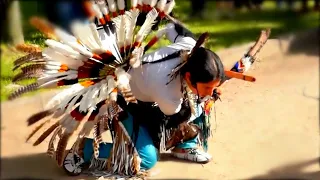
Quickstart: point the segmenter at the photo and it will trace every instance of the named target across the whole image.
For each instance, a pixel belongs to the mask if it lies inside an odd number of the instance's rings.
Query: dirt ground
[[[315,30],[306,35],[302,35],[298,38],[290,37],[281,40],[270,40],[261,52],[259,60],[247,74],[254,75],[258,80],[254,83],[245,82],[238,80],[228,82],[221,101],[216,104],[216,122],[212,116],[213,135],[210,140],[209,151],[214,158],[210,163],[203,165],[177,160],[164,155],[151,173],[151,179],[275,179],[283,178],[320,179],[319,156],[319,49],[318,43],[319,39]],[[43,104],[53,94],[38,95],[33,98],[22,98],[13,102],[6,102],[1,104],[1,179],[18,178],[68,179],[44,153],[48,144],[44,143],[34,148],[31,143],[25,143],[25,139],[31,129],[27,127],[25,121],[28,116],[42,108]],[[219,52],[226,65],[231,65],[248,47],[248,45]],[[70,179],[93,179],[86,177],[76,177]]]

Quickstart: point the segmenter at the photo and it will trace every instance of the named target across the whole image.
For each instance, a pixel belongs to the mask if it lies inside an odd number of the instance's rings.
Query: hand
[[[221,102],[220,96],[222,93],[222,88],[218,87],[213,90],[213,93],[212,97],[213,97],[215,101],[219,99]]]

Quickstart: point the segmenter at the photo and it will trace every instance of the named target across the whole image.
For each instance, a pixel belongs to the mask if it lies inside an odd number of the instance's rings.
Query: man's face
[[[191,84],[190,78],[190,74],[191,73],[187,72],[184,79],[185,79],[189,87],[192,91],[195,94],[199,95],[199,98],[205,98],[203,97],[210,96],[210,98],[213,94],[214,89],[215,89],[219,86],[221,81],[220,79],[216,79],[206,83],[203,83],[199,82],[194,85]],[[220,89],[219,91],[218,90],[219,94],[221,93]]]
[[[197,83],[196,86],[198,86],[194,89],[198,92],[193,92],[197,94],[198,94],[200,98],[203,98],[207,96],[212,96],[214,89],[218,87],[220,83],[221,80],[220,79],[216,79],[216,80],[211,81],[207,83]]]

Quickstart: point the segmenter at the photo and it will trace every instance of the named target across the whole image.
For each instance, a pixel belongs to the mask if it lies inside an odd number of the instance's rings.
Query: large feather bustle
[[[48,88],[71,85],[69,88],[65,89],[51,99],[46,106],[44,111],[34,115],[29,122],[31,126],[37,122],[41,123],[36,129],[31,135],[32,136],[47,124],[51,125],[38,138],[34,144],[37,145],[44,141],[51,134],[53,134],[48,145],[48,153],[57,160],[58,164],[61,165],[65,155],[64,153],[71,136],[75,133],[78,128],[82,127],[74,146],[75,152],[84,136],[88,135],[90,131],[96,127],[96,135],[95,142],[98,146],[102,142],[101,133],[107,129],[109,121],[118,115],[121,109],[116,102],[118,91],[124,96],[127,102],[137,102],[129,87],[130,76],[124,69],[126,63],[134,67],[138,67],[141,63],[141,57],[144,53],[144,49],[141,45],[146,37],[150,32],[152,27],[160,13],[158,6],[155,0],[145,1],[147,17],[137,34],[135,31],[137,18],[140,12],[139,8],[142,4],[141,0],[132,1],[132,10],[124,12],[124,5],[123,0],[117,0],[117,5],[115,0],[107,0],[108,4],[103,1],[96,1],[93,7],[91,3],[87,5],[92,7],[89,21],[94,16],[101,20],[98,26],[92,23],[85,24],[78,22],[73,22],[70,34],[54,25],[44,21],[43,22],[49,30],[40,30],[44,32],[47,31],[53,39],[48,40],[45,42],[47,46],[41,53],[35,53],[16,62],[15,69],[20,69],[24,77],[36,77],[38,82],[25,86],[12,94],[11,99],[16,98],[24,93],[43,88]],[[126,167],[125,162],[121,160],[113,171],[125,171]],[[124,145],[119,142],[116,155],[128,148],[129,144]],[[114,31],[113,23],[117,25],[116,17],[120,19],[119,28]],[[158,39],[162,36],[164,31],[159,31],[155,37]],[[164,12],[166,8],[171,10],[167,4],[159,9]],[[140,164],[136,155],[134,161],[137,166]],[[148,48],[153,45],[154,41],[150,41],[146,47]],[[112,14],[112,20],[109,15],[109,10]],[[42,122],[46,117],[50,118]],[[122,133],[121,137],[127,136]],[[135,62],[133,59],[134,56],[136,56]],[[58,144],[54,143],[59,139]]]

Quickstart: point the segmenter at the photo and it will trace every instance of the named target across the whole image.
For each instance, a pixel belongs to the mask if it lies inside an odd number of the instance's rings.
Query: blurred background
[[[272,39],[283,34],[290,33],[317,27],[319,26],[319,0],[282,0],[273,1],[253,0],[233,0],[228,1],[216,0],[176,0],[176,6],[173,11],[175,17],[184,23],[193,32],[197,35],[205,31],[210,32],[210,38],[206,46],[213,50],[217,50],[234,46],[253,41],[263,28],[272,28]],[[67,28],[72,19],[83,19],[84,17],[80,4],[76,1],[46,1],[34,0],[22,1],[0,0],[1,26],[1,87],[7,86],[10,82],[13,75],[12,69],[12,61],[22,54],[13,49],[11,45],[23,43],[30,44],[34,44],[40,47],[44,47],[45,36],[29,24],[30,17],[35,16],[43,16],[62,27]],[[9,90],[6,88],[1,88],[1,101],[6,100]],[[165,45],[168,41],[162,40],[157,46]]]

